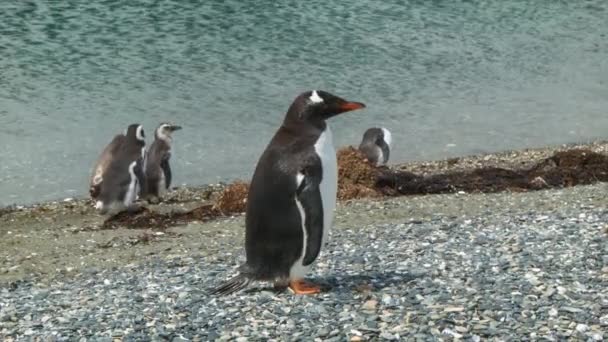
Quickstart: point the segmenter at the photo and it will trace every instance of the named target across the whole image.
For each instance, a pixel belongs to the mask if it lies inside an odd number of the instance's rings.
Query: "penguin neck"
[[[144,145],[145,147],[145,141],[140,140],[135,137],[126,137],[133,143],[137,146],[143,147]]]
[[[163,133],[157,133],[155,137],[155,139],[160,140],[164,142],[168,145],[170,146],[172,142],[172,138],[170,135]]]
[[[291,132],[295,135],[312,135],[310,134],[318,135],[322,134],[326,130],[328,126],[326,122],[322,120],[318,121],[301,121],[285,120],[283,123],[281,128],[286,131]]]

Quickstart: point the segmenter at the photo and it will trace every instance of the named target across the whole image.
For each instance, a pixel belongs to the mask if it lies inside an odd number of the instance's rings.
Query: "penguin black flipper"
[[[319,185],[321,181],[322,175],[321,163],[318,159],[313,161],[302,170],[298,176],[302,178],[296,193],[296,198],[298,202],[298,206],[302,215],[306,233],[306,250],[302,263],[305,267],[315,261],[319,254],[322,246],[323,232],[323,208],[321,194]]]
[[[171,183],[172,177],[171,169],[170,167],[169,160],[171,155],[170,153],[166,153],[163,157],[163,158],[160,165],[165,178],[165,189],[169,189]]]
[[[139,158],[136,163],[136,167],[134,168],[134,172],[136,176],[138,183],[138,185],[140,188],[138,193],[146,193],[146,186],[147,186],[145,177],[144,164],[144,158]]]

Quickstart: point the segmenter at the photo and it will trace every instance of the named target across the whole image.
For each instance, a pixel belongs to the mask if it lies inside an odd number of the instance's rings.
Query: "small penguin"
[[[145,167],[145,179],[146,185],[143,190],[143,194],[142,198],[146,198],[151,203],[158,203],[160,199],[165,192],[171,186],[172,175],[169,161],[171,157],[172,133],[181,129],[181,126],[174,125],[169,123],[161,123],[155,131],[155,139],[148,149],[146,156]]]
[[[89,195],[97,202],[95,206],[103,215],[108,214],[112,215],[122,211],[132,209],[132,204],[136,200],[139,189],[144,180],[143,166],[145,155],[145,135],[142,124],[130,124],[124,134],[116,135],[103,151],[95,165],[90,181]]]
[[[288,287],[296,294],[311,294],[320,292],[320,287],[303,279],[319,255],[322,247],[325,243],[332,223],[337,191],[337,163],[331,129],[325,121],[339,114],[366,107],[363,103],[350,102],[324,91],[313,90],[300,94],[289,107],[282,124],[259,159],[249,189],[247,202],[245,248],[247,262],[240,267],[238,275],[217,287],[211,290],[211,294],[223,295],[244,289],[253,281],[272,281],[277,289]]]
[[[391,134],[389,130],[385,128],[369,128],[364,134],[359,149],[366,156],[369,161],[377,166],[385,166],[389,159],[391,143]]]

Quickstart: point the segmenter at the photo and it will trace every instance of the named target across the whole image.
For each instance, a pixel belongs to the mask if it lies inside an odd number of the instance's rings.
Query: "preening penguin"
[[[165,192],[171,186],[172,177],[171,168],[169,162],[171,157],[172,137],[173,132],[182,129],[179,126],[167,123],[161,123],[155,131],[155,139],[148,149],[145,165],[145,178],[146,186],[142,189],[143,197],[152,203],[157,203]]]
[[[304,281],[305,275],[318,256],[326,240],[332,223],[337,191],[337,163],[332,134],[326,120],[338,114],[366,107],[363,103],[349,102],[327,92],[314,90],[301,93],[290,106],[282,124],[259,159],[249,189],[247,202],[245,247],[246,251],[246,263],[240,267],[238,275],[211,291],[214,294],[227,294],[243,289],[252,281],[271,281],[278,287],[289,286],[296,294],[312,294],[320,291],[319,286]]]
[[[389,130],[385,128],[369,128],[364,134],[359,149],[366,156],[369,161],[377,166],[385,165],[389,161],[391,142],[392,138]]]
[[[145,137],[143,126],[139,124],[133,124],[128,127],[126,132],[115,136],[102,152],[95,165],[90,181],[89,194],[96,202],[95,207],[103,214],[114,214],[129,208],[136,199],[139,189],[144,180],[143,165],[145,153]]]

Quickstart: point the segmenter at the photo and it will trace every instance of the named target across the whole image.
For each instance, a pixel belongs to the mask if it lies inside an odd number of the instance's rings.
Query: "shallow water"
[[[173,163],[175,184],[195,184],[250,177],[258,157],[282,119],[285,110],[299,92],[316,87],[367,104],[367,110],[349,113],[332,121],[336,145],[357,145],[364,130],[376,124],[390,128],[394,137],[391,163],[601,138],[608,129],[608,2],[601,0],[579,1],[371,1],[329,2],[316,0],[275,2],[142,0],[125,2],[113,1],[7,1],[0,3],[0,183],[0,205],[86,195],[89,171],[102,148],[131,122],[145,123],[149,139],[159,121],[170,120],[185,127],[175,135]]]

